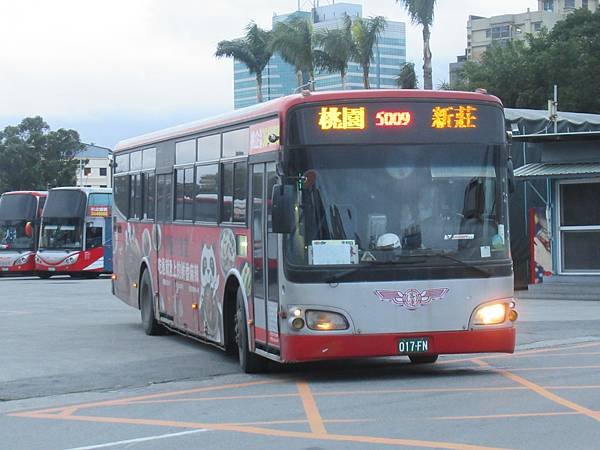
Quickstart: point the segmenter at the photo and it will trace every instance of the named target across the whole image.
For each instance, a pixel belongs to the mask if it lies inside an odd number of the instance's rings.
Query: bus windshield
[[[426,145],[373,145],[306,147],[290,150],[287,172],[295,187],[297,202],[297,225],[284,244],[287,263],[296,266],[389,264],[435,260],[435,265],[454,264],[466,261],[475,264],[490,260],[508,258],[507,215],[506,172],[501,162],[502,146],[488,146],[481,144],[432,144]]]
[[[83,219],[77,218],[44,218],[41,237],[40,250],[82,250],[83,224]]]
[[[26,194],[12,194],[2,196],[0,200],[0,250],[34,250],[34,244],[33,233],[30,222],[35,221],[36,207],[36,197]],[[26,225],[30,223],[29,227]]]
[[[34,242],[32,230],[28,233],[27,220],[0,220],[0,250],[34,250]]]

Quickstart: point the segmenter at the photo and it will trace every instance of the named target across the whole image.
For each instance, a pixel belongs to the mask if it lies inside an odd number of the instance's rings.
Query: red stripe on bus
[[[488,330],[480,330],[389,334],[351,335],[336,334],[318,335],[281,335],[282,360],[286,362],[294,362],[344,358],[354,358],[388,356],[399,355],[398,346],[399,339],[404,338],[425,337],[429,338],[429,354],[451,354],[492,352],[507,353],[513,353],[515,346],[515,327]]]

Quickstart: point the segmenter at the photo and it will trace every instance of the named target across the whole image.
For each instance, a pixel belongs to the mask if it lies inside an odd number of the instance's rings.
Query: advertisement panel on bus
[[[42,216],[39,248],[35,258],[36,270],[41,278],[48,278],[53,275],[66,274],[76,277],[94,278],[103,273],[111,273],[105,266],[105,246],[111,239],[110,223],[105,220],[111,215],[112,199],[112,190],[108,188],[55,188],[50,191]]]
[[[0,275],[8,273],[19,273],[23,274],[32,273],[35,269],[35,253],[37,249],[41,213],[46,197],[46,192],[40,191],[16,191],[3,193],[0,199]]]

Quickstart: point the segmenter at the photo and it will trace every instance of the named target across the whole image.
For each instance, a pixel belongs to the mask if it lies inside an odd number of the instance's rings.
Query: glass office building
[[[396,88],[395,79],[398,75],[401,67],[406,61],[406,49],[405,24],[401,22],[388,21],[386,29],[380,36],[374,50],[374,58],[371,64],[369,81],[371,88]],[[362,17],[362,6],[348,3],[336,3],[336,4],[313,8],[311,12],[297,11],[289,14],[273,16],[272,25],[296,16],[305,17],[312,21],[315,30],[340,28],[343,24],[345,15],[352,17]],[[263,83],[262,92],[264,101],[291,94],[297,91],[297,81],[294,67],[282,60],[280,56],[275,53],[263,73]],[[256,104],[256,82],[255,75],[250,73],[244,64],[236,60],[234,64],[234,108],[240,108]],[[340,73],[332,73],[322,72],[315,74],[315,87],[316,91],[331,90],[338,90],[342,88]],[[346,77],[346,89],[363,89],[362,68],[357,63],[351,62]]]

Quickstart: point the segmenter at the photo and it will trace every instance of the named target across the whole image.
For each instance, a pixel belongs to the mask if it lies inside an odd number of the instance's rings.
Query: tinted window
[[[157,175],[157,219],[165,222],[170,222],[172,219],[172,174],[167,174],[165,175]]]
[[[114,187],[115,205],[125,217],[129,217],[129,205],[130,189],[129,176],[125,175],[126,176],[118,176],[114,178]]]
[[[193,176],[194,172],[194,168],[188,168],[184,169],[176,170],[176,199],[175,220],[193,220],[194,185],[194,181]]]
[[[130,154],[130,171],[139,170],[142,168],[142,155],[141,151],[137,151]]]
[[[248,166],[246,162],[237,162],[234,168],[233,213],[233,222],[246,222],[247,191],[247,185],[248,183],[247,178]]]
[[[130,202],[131,208],[130,213],[130,217],[136,219],[140,219],[142,216],[142,177],[140,173],[135,175],[131,175],[131,183]]]
[[[223,148],[222,157],[228,157],[239,156],[248,154],[249,142],[249,131],[248,127],[243,129],[228,132],[223,134]]]
[[[196,185],[195,208],[195,220],[199,221],[216,222],[218,213],[218,164],[213,164],[196,167]]]
[[[79,217],[83,217],[85,213],[86,201],[86,196],[83,192],[76,190],[52,190],[49,194],[45,208],[43,213],[45,217],[64,218]]]
[[[144,193],[143,216],[144,219],[155,219],[155,176],[152,172],[143,174],[144,178],[144,187],[145,185]]]
[[[142,167],[144,169],[154,169],[156,164],[156,148],[151,148],[143,150]]]
[[[123,154],[121,155],[116,155],[115,160],[115,173],[119,173],[128,172],[130,169],[129,158],[129,154]]]
[[[221,138],[220,134],[203,137],[198,140],[197,160],[200,161],[214,160],[220,157],[221,142]]]
[[[196,140],[189,140],[176,143],[175,156],[176,154],[175,163],[178,164],[193,163],[196,159]]]
[[[222,165],[222,184],[221,207],[221,221],[226,222],[231,222],[233,218],[232,216],[233,210],[233,183],[234,165],[232,163]]]
[[[88,202],[88,206],[111,206],[112,202],[112,195],[109,193],[93,193],[89,195]]]
[[[36,209],[36,201],[33,195],[15,194],[13,195],[3,195],[0,199],[0,220],[34,219],[36,215],[35,213]]]

